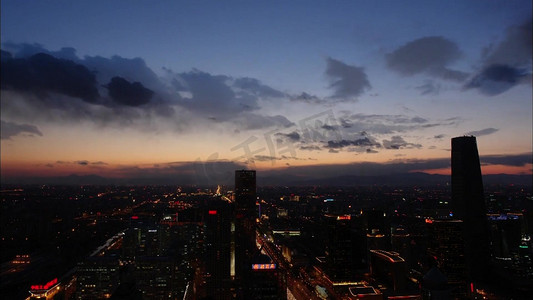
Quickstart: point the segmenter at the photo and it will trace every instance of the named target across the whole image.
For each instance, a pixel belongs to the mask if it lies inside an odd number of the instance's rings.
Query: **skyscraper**
[[[243,214],[245,212],[252,215],[249,216],[255,216],[254,212],[255,208],[256,198],[256,170],[235,170],[235,198],[236,208],[242,210]]]
[[[443,272],[446,276],[447,280],[446,284],[447,288],[455,298],[466,298],[468,287],[466,275],[465,256],[465,244],[463,240],[464,225],[463,221],[446,219],[440,220],[433,220],[427,219],[426,223],[428,231],[428,236],[432,237],[428,240],[428,253],[435,261],[439,270]]]
[[[465,247],[465,260],[467,268],[467,273],[470,280],[475,282],[484,280],[489,271],[488,267],[490,259],[489,236],[480,163],[475,136],[463,136],[452,138],[452,156],[451,160],[452,174],[452,208],[454,217],[463,221],[463,236]]]
[[[235,216],[234,221],[235,229],[234,233],[235,257],[235,284],[237,288],[236,292],[238,299],[246,299],[249,292],[246,287],[251,286],[246,281],[251,279],[250,273],[251,273],[252,258],[258,250],[255,243],[256,228],[255,224],[256,216],[255,210],[256,200],[256,170],[235,170]]]
[[[206,268],[209,275],[207,279],[207,294],[218,299],[232,299],[231,282],[231,228],[233,213],[233,207],[231,203],[218,199],[209,200],[208,209],[204,218],[206,226]]]

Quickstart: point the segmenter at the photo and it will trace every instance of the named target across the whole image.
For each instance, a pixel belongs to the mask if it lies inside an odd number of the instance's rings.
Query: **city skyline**
[[[208,173],[212,180],[245,168],[277,174],[378,175],[411,172],[450,175],[450,138],[464,135],[476,135],[483,174],[532,174],[531,1],[505,3],[496,1],[386,2],[291,2],[217,3],[161,2],[157,4],[114,2],[39,3],[22,1],[2,1],[1,175],[4,179],[92,174],[112,178],[178,178]]]

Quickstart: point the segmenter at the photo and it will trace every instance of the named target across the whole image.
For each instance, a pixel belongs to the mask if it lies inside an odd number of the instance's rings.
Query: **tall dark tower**
[[[250,299],[249,294],[250,291],[245,288],[251,285],[246,281],[251,279],[252,265],[252,259],[258,250],[256,246],[256,216],[255,209],[257,196],[256,195],[256,170],[236,170],[235,173],[235,228],[234,234],[235,262],[235,280],[237,299]]]
[[[255,216],[254,212],[255,208],[256,198],[256,170],[235,170],[235,201],[237,209],[243,210]]]
[[[469,279],[474,282],[483,281],[488,274],[490,260],[489,235],[480,164],[476,140],[475,136],[464,136],[452,138],[452,157],[451,161],[452,171],[452,206],[454,217],[463,221],[464,226],[463,235],[465,246],[465,260]]]
[[[211,199],[208,203],[204,219],[206,227],[206,270],[209,274],[206,283],[207,295],[223,300],[228,299],[232,299],[231,264],[231,226],[233,215],[233,207],[231,203],[218,199]]]

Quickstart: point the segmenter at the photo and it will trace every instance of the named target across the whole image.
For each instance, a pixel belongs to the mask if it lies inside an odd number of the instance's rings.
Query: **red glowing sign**
[[[132,216],[131,218],[132,220],[136,220],[140,218],[137,216]]]
[[[44,285],[31,285],[31,290],[47,290],[56,284],[57,284],[58,280],[59,279],[55,278],[54,279],[48,282]]]
[[[215,210],[209,210],[208,213],[210,215],[216,215],[217,213],[217,211]]]
[[[433,222],[433,220],[429,219],[425,219],[425,223],[432,224]]]
[[[337,216],[337,220],[350,220],[351,218],[351,216],[349,215],[345,215],[343,216]]]
[[[276,269],[276,264],[253,264],[252,267],[253,270],[267,270]]]

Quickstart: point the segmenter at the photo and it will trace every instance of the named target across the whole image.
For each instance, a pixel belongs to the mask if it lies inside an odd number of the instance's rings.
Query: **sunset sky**
[[[453,136],[476,135],[484,173],[532,174],[532,1],[105,1],[35,1],[5,0],[1,4],[1,178],[37,177],[93,174],[108,177],[198,176],[198,172],[220,174],[236,168],[252,168],[265,172],[272,170],[298,173],[371,175],[419,171],[449,174],[450,140]]]

